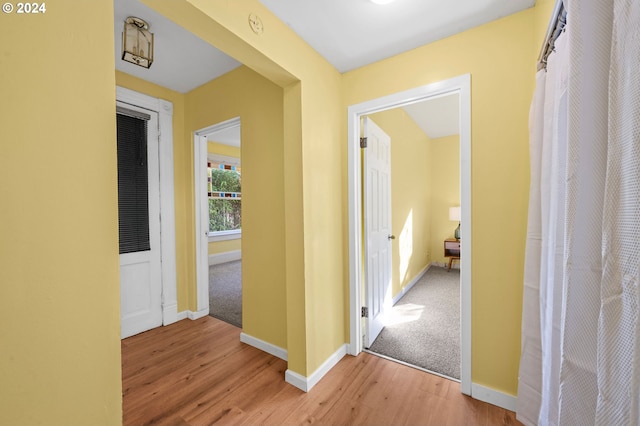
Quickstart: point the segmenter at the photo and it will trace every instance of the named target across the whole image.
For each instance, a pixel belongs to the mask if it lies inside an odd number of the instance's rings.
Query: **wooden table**
[[[450,271],[452,264],[453,260],[460,260],[460,240],[453,238],[449,238],[444,240],[444,256],[449,258],[448,271]]]

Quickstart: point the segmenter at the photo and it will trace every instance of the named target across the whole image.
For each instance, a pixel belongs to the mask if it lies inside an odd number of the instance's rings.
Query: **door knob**
[[[395,235],[393,235],[389,234],[388,237],[389,240],[392,240],[396,238]]]

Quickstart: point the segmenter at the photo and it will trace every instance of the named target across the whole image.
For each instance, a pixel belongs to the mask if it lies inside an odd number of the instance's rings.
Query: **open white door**
[[[364,346],[368,348],[372,345],[384,326],[385,313],[391,308],[391,242],[393,237],[391,230],[391,188],[390,137],[369,118],[364,116],[363,123],[364,135],[366,139],[366,146],[363,157],[364,183],[364,223],[365,231],[364,258],[366,305]]]
[[[125,338],[161,325],[163,321],[162,302],[162,285],[160,235],[160,203],[158,117],[157,113],[118,102],[117,126],[118,138],[118,186],[119,208],[121,308],[121,337]]]

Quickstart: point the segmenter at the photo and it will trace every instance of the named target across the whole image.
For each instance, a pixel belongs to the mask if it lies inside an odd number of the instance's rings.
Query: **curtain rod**
[[[553,52],[555,41],[562,32],[566,24],[567,16],[567,12],[563,2],[563,0],[556,0],[556,2],[543,44],[538,59],[537,70],[546,69],[548,56]]]

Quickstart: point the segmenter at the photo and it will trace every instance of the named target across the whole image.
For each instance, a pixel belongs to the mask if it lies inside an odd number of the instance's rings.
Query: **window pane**
[[[209,198],[209,231],[211,232],[233,230],[237,230],[241,229],[241,200],[235,199],[217,199]]]
[[[213,232],[235,230],[241,230],[241,175],[239,166],[230,166],[226,164],[209,162],[208,169],[209,220],[209,231]]]

